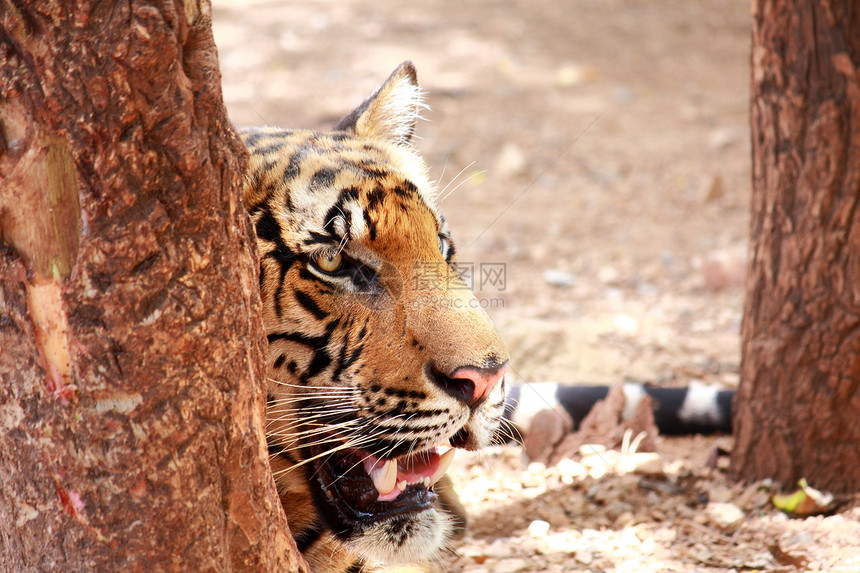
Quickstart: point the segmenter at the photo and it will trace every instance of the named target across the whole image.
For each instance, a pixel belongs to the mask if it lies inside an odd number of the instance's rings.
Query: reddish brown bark
[[[58,0],[33,2],[0,1],[0,350],[0,571],[296,571],[300,564],[268,469],[263,432],[263,344],[251,230],[238,195],[244,154],[225,116],[207,1],[111,2]]]
[[[753,187],[750,264],[742,338],[743,354],[740,392],[736,401],[736,442],[732,463],[735,477],[749,479],[772,477],[787,485],[804,476],[813,486],[839,491],[860,490],[860,248],[860,205],[860,12],[856,2],[819,0],[753,1],[752,105]]]

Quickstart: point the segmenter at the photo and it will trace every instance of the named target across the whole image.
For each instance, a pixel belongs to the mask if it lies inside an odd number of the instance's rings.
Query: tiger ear
[[[380,138],[398,145],[407,145],[412,138],[420,110],[427,107],[422,100],[415,69],[411,62],[407,61],[402,63],[376,91],[357,108],[339,122],[334,129],[338,131],[346,131],[357,135]]]

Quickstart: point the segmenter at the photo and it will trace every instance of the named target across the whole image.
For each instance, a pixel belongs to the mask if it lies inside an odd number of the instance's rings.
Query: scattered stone
[[[529,534],[533,537],[538,538],[546,536],[550,528],[550,524],[546,521],[540,520],[532,521],[528,528]]]
[[[624,527],[621,533],[621,538],[620,542],[625,545],[632,547],[639,546],[642,541],[634,528],[630,527]]]
[[[711,203],[722,198],[725,195],[725,191],[721,175],[713,176],[707,186],[707,190],[705,198],[706,203]]]
[[[574,87],[581,86],[596,80],[598,73],[596,69],[590,66],[576,65],[567,65],[558,69],[556,73],[556,84],[561,87]]]
[[[492,571],[495,573],[515,573],[524,570],[528,567],[528,563],[526,560],[519,558],[507,558],[501,560],[493,566]]]
[[[620,276],[620,272],[616,268],[609,266],[601,266],[597,273],[597,278],[601,283],[606,285],[615,283],[619,280]]]
[[[708,146],[713,150],[718,151],[726,148],[739,139],[739,135],[734,128],[729,127],[712,130],[708,136]]]
[[[567,412],[550,409],[546,409],[537,413],[532,420],[526,433],[523,442],[524,454],[528,460],[545,464],[554,461],[557,445],[572,431],[573,421]]]
[[[624,457],[619,465],[619,469],[627,473],[633,473],[644,476],[652,477],[662,477],[666,475],[664,469],[664,461],[662,456],[653,452],[642,452],[629,455]]]
[[[701,274],[707,289],[714,292],[743,288],[745,283],[747,267],[747,257],[745,249],[731,249],[714,251],[708,255],[701,265]]]
[[[742,522],[745,517],[744,512],[734,504],[730,503],[719,503],[711,502],[706,508],[706,512],[708,517],[719,526],[724,529],[731,529],[735,528]]]
[[[636,322],[633,318],[628,315],[623,314],[616,316],[613,320],[613,324],[616,328],[618,330],[625,333],[632,333],[636,332],[638,326]]]
[[[503,145],[496,158],[493,170],[496,174],[502,177],[510,177],[523,174],[527,171],[528,161],[525,155],[517,144],[513,142],[508,142]]]
[[[557,467],[563,483],[570,484],[579,479],[587,475],[587,469],[583,464],[574,461],[569,458],[563,458],[558,462]]]
[[[632,512],[628,510],[621,513],[615,518],[614,522],[614,526],[617,528],[630,526],[636,522],[635,516]]]
[[[587,549],[583,549],[576,552],[574,558],[580,563],[584,565],[588,565],[594,561],[594,556],[592,551]]]
[[[573,287],[576,283],[576,278],[574,274],[564,271],[556,269],[548,269],[543,272],[542,276],[545,282],[551,285],[566,288]]]
[[[391,567],[386,569],[386,573],[424,573],[424,569],[415,565],[408,564],[404,565],[399,565]]]

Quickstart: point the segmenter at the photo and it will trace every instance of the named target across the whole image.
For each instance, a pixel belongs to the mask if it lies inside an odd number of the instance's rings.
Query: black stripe
[[[256,148],[253,151],[255,155],[267,155],[271,153],[276,152],[285,146],[286,144],[284,141],[275,140],[264,147]]]
[[[269,190],[261,200],[247,209],[248,213],[253,217],[259,212],[263,210],[270,198],[270,192]],[[260,173],[256,172],[251,175],[254,179],[249,183],[249,187],[256,189],[261,188]]]
[[[404,438],[400,435],[405,433],[422,434],[434,431],[448,427],[448,422],[442,422],[444,423],[421,426],[410,424],[404,424],[400,425],[395,428],[389,428],[392,432],[388,435],[393,435],[398,437],[399,440]],[[383,415],[387,415],[393,411],[385,411],[380,413]],[[407,412],[411,417],[414,412]],[[406,439],[418,439],[414,437]]]
[[[300,305],[313,315],[316,319],[321,320],[327,317],[329,313],[321,309],[313,299],[311,296],[304,292],[299,290],[295,290],[294,293],[296,299]]]
[[[736,392],[729,390],[724,390],[717,393],[717,408],[720,413],[724,423],[721,426],[721,430],[727,433],[732,433],[732,405]]]
[[[385,197],[385,193],[381,187],[377,187],[370,191],[367,195],[367,205],[366,209],[369,210],[375,209],[381,206],[383,202]]]
[[[301,344],[309,347],[315,350],[325,346],[328,341],[328,336],[309,336],[299,332],[285,332],[277,333],[269,333],[267,337],[269,344],[279,340],[284,340]]]
[[[313,175],[309,183],[309,189],[312,191],[325,187],[331,187],[333,184],[337,173],[334,169],[326,168],[322,168]]]
[[[325,227],[326,232],[333,236],[338,236],[334,229],[335,220],[339,218],[343,220],[346,226],[345,236],[349,237],[350,234],[351,218],[346,215],[347,210],[345,206],[347,202],[355,200],[358,195],[358,189],[351,187],[342,190],[336,202],[328,210],[325,217]],[[342,240],[344,237],[337,237]]]
[[[258,167],[254,174],[255,178],[253,188],[266,191],[266,198],[268,199],[272,192],[278,188],[270,181],[263,187],[262,180],[268,176],[279,163],[279,159],[276,155],[265,159]]]
[[[254,147],[259,140],[264,135],[260,132],[256,131],[254,132],[241,132],[240,135],[245,143],[246,147]]]
[[[298,550],[303,553],[320,538],[325,529],[320,523],[314,523],[296,535],[294,537]]]
[[[387,171],[378,167],[371,163],[363,162],[365,163],[354,163],[352,164],[365,178],[377,180],[382,179],[388,175]]]
[[[332,333],[340,323],[340,319],[334,319],[327,324],[325,328],[326,332],[320,336],[309,336],[299,332],[293,332],[271,333],[267,335],[269,344],[279,340],[284,340],[294,342],[308,346],[314,351],[314,356],[306,371],[301,374],[300,381],[305,383],[320,373],[331,364],[331,357],[327,349]]]
[[[301,381],[305,382],[309,380],[320,373],[331,364],[331,358],[327,350],[323,349],[320,349],[316,351],[312,360],[306,371],[300,377]]]
[[[514,385],[506,389],[505,396],[505,408],[503,416],[505,420],[510,420],[512,419],[517,406],[520,403],[521,387]]]
[[[264,284],[266,273],[265,274],[265,269],[262,263],[259,266],[259,271],[258,275],[259,281],[259,286],[262,291],[262,289]]]
[[[281,301],[286,275],[288,271],[297,259],[296,254],[287,247],[281,235],[281,227],[270,211],[263,211],[255,225],[257,236],[261,239],[273,242],[276,248],[264,256],[274,259],[279,266],[280,276],[274,296],[274,300],[276,315],[280,318],[282,314]],[[261,262],[260,282],[261,288],[265,274]]]
[[[364,562],[360,560],[353,563],[344,573],[364,573]]]
[[[578,429],[579,425],[590,411],[592,407],[596,402],[605,398],[608,393],[609,388],[606,386],[564,386],[557,388],[556,397],[558,401],[572,418],[574,423],[574,429]]]
[[[281,236],[281,228],[274,216],[268,211],[263,211],[260,216],[255,225],[257,236],[262,239],[273,242],[278,246],[283,245],[283,240]]]
[[[283,296],[283,292],[286,285],[285,277],[289,269],[292,265],[294,261],[287,262],[283,261],[276,257],[273,257],[279,265],[279,276],[278,285],[274,294],[274,301],[276,315],[279,320],[282,316],[283,312],[281,301]]]
[[[449,414],[449,410],[445,409],[443,410],[417,410],[409,412],[409,420],[415,419],[436,417]],[[395,428],[391,428],[395,430],[406,429],[412,430],[431,428],[436,426],[412,426],[404,423]]]
[[[345,328],[346,330],[341,345],[341,349],[339,353],[336,367],[332,374],[332,381],[338,382],[341,374],[348,365],[346,363],[346,353],[348,348],[350,335],[349,324],[345,324]]]
[[[365,345],[361,344],[354,348],[350,355],[343,364],[343,368],[347,368],[354,364],[361,354]]]
[[[257,130],[253,128],[247,129],[243,127],[240,134],[246,146],[250,148],[255,147],[260,140],[264,138],[270,138],[274,139],[287,137],[293,134],[293,130],[283,130],[267,131]],[[256,153],[259,150],[252,150]],[[282,143],[282,145],[286,145],[286,143]]]
[[[367,227],[369,231],[369,237],[371,241],[375,240],[377,235],[377,231],[375,222],[371,220],[370,215],[368,210],[363,211],[363,217],[365,221]]]
[[[311,272],[303,265],[299,270],[299,274],[300,278],[310,281],[321,282],[321,279]]]
[[[299,150],[290,157],[287,166],[282,174],[282,180],[284,183],[288,183],[297,176],[301,171],[301,163],[304,158],[305,151]],[[288,207],[292,207],[291,206],[288,202]]]
[[[411,182],[407,180],[400,185],[393,188],[394,193],[399,196],[404,198],[417,193],[417,187]]]
[[[457,251],[455,246],[449,239],[448,247],[448,251],[446,255],[446,262],[450,263],[451,264]]]
[[[303,242],[306,245],[328,244],[333,243],[340,244],[340,238],[332,232],[327,235],[322,234],[315,231],[307,231],[311,238],[304,239]]]

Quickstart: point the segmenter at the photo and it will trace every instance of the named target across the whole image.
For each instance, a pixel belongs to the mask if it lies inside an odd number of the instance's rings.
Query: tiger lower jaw
[[[435,556],[448,540],[452,528],[449,517],[440,513],[434,507],[403,518],[395,518],[372,526],[364,531],[363,535],[350,543],[354,550],[370,559],[387,563],[417,561]],[[398,460],[379,460],[373,457],[365,459],[364,465],[378,494],[377,501],[395,501],[408,491],[425,489],[432,493],[431,489],[446,472],[454,458],[455,451],[452,447],[439,456],[434,448],[429,454],[425,452]]]
[[[394,563],[420,560],[436,556],[450,535],[450,519],[436,510],[433,486],[446,472],[454,456],[454,449],[449,449],[440,455],[438,448],[431,449],[389,460],[380,459],[361,449],[342,449],[330,455],[323,455],[306,466],[314,500],[332,532],[350,549],[368,560]],[[322,453],[311,447],[308,453],[312,459]]]
[[[451,535],[453,528],[450,517],[439,512],[435,509],[429,509],[420,513],[379,523],[364,530],[362,534],[346,543],[356,553],[371,561],[392,564],[414,562],[437,557]]]

